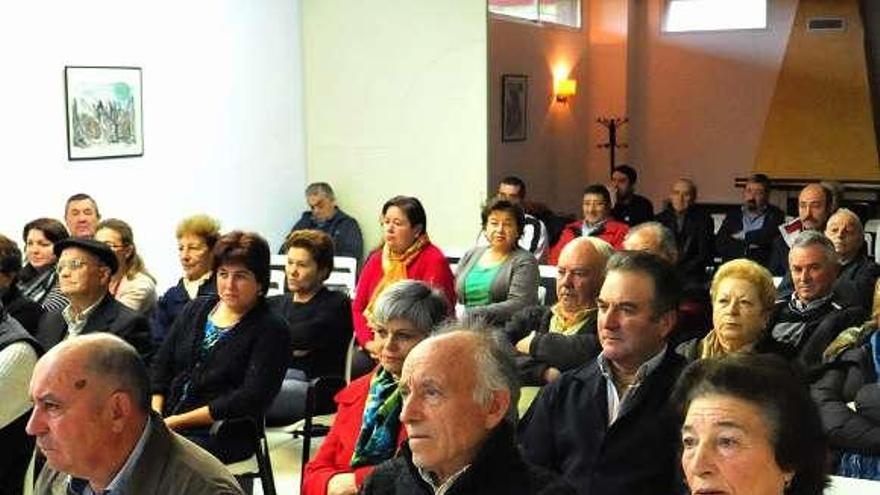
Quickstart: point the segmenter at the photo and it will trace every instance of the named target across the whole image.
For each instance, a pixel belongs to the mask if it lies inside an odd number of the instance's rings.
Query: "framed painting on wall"
[[[81,160],[143,156],[142,79],[141,69],[136,67],[99,67],[65,66],[65,79],[68,153],[69,160]]]
[[[501,137],[503,142],[527,140],[527,102],[528,80],[527,76],[507,74],[502,76],[502,128]]]

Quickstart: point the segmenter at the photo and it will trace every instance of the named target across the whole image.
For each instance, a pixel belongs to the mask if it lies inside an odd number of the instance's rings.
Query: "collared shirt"
[[[552,316],[549,323],[548,331],[552,333],[557,333],[570,336],[577,334],[589,318],[590,315],[597,312],[598,308],[586,308],[576,312],[574,316],[570,318],[566,318],[561,312],[559,308],[559,302],[551,308]]]
[[[204,274],[200,277],[194,280],[190,280],[183,276],[183,282],[184,288],[188,295],[191,300],[197,297],[199,288],[212,276],[212,271],[210,270]]]
[[[743,215],[742,213],[743,232],[746,233],[759,230],[762,228],[765,220],[768,209],[766,206],[762,209],[753,213],[744,206],[742,208]]]
[[[95,308],[103,301],[107,295],[106,293],[90,306],[78,314],[75,314],[70,303],[62,312],[62,315],[67,324],[68,335],[65,338],[72,336],[76,336],[82,331],[86,324],[90,315],[94,312]]]
[[[586,223],[586,221],[582,222],[582,236],[586,237],[591,236],[598,233],[601,233],[605,226],[606,220],[602,220],[593,224]]]
[[[451,488],[454,483],[471,465],[467,465],[449,477],[442,483],[439,486],[435,484],[434,477],[430,472],[420,467],[417,467],[420,477],[432,488],[434,495],[443,495]]]
[[[123,495],[127,493],[127,485],[134,470],[135,466],[143,453],[147,439],[151,431],[152,427],[148,416],[148,418],[142,433],[138,441],[120,470],[116,474],[101,495]],[[67,494],[71,495],[98,495],[87,481],[77,478],[69,477]]]
[[[665,344],[660,351],[641,365],[637,371],[635,380],[625,392],[622,398],[619,396],[618,391],[613,379],[612,365],[610,361],[604,356],[604,352],[599,354],[597,358],[600,371],[606,380],[606,387],[608,407],[608,425],[610,426],[617,418],[622,405],[631,397],[643,382],[660,364],[666,352],[667,347]]]

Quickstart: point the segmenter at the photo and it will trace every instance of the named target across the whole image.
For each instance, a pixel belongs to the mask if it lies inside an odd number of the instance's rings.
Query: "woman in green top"
[[[483,231],[489,245],[474,247],[461,258],[456,273],[456,290],[459,304],[464,305],[464,315],[484,318],[489,324],[502,325],[518,310],[538,303],[538,265],[533,255],[518,246],[517,242],[522,232],[525,221],[523,208],[504,199],[495,198],[486,203],[481,215]]]

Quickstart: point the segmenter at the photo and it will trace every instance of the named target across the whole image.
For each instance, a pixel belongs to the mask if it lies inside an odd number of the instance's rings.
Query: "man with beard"
[[[644,197],[635,193],[635,187],[638,177],[636,170],[628,165],[620,165],[615,167],[611,175],[611,189],[615,199],[614,207],[611,211],[611,216],[620,221],[630,226],[634,226],[653,219],[654,211],[651,201]]]
[[[784,213],[777,207],[768,203],[770,191],[770,181],[765,174],[754,174],[748,179],[743,192],[743,204],[741,208],[730,212],[726,215],[716,236],[716,251],[724,262],[738,258],[747,258],[767,267],[771,257],[774,240],[781,236],[778,228],[784,221]]]

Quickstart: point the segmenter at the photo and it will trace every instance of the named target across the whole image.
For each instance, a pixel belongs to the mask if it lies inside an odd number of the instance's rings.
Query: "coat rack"
[[[617,132],[620,127],[628,122],[628,117],[619,118],[621,117],[609,116],[611,117],[601,117],[597,119],[597,122],[605,127],[608,131],[608,142],[596,145],[599,148],[608,148],[610,151],[610,156],[609,177],[613,171],[616,164],[615,159],[617,148],[627,148],[628,144],[618,144],[617,137]]]

